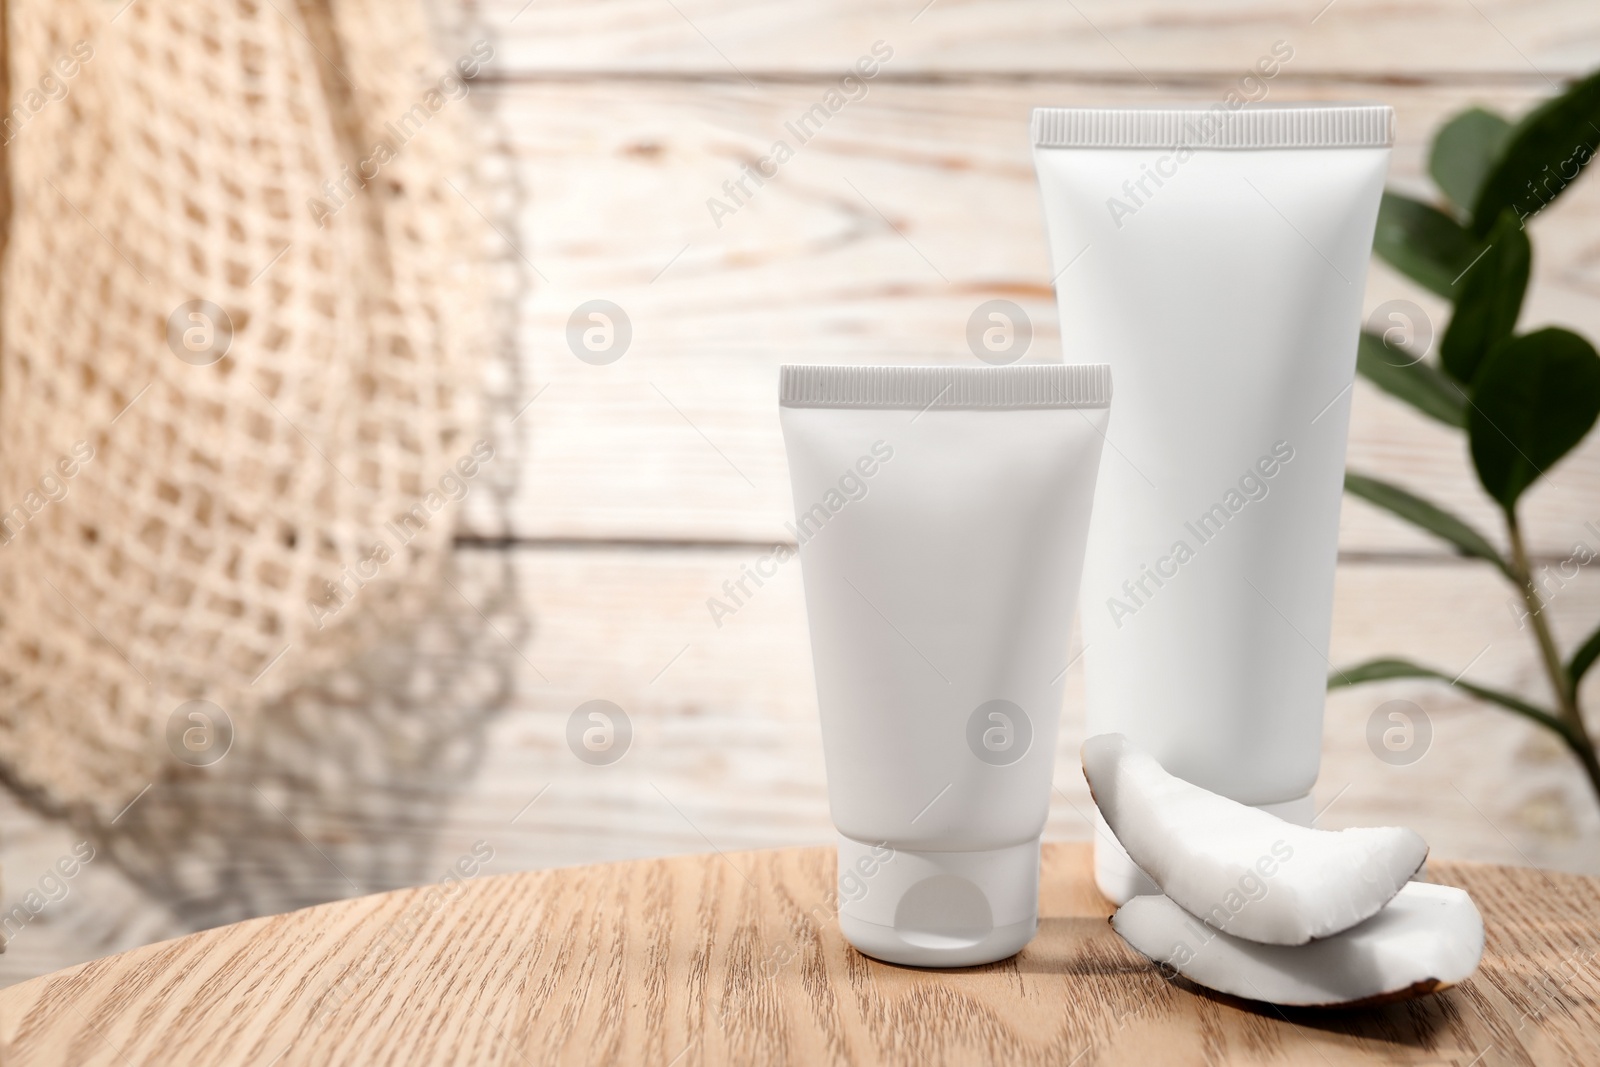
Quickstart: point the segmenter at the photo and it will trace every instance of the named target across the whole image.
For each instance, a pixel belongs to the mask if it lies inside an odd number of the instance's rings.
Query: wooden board
[[[464,552],[427,633],[358,664],[324,695],[271,711],[217,766],[152,788],[120,819],[97,856],[0,954],[0,986],[205,925],[431,880],[481,837],[495,846],[494,873],[702,851],[821,844],[832,839],[799,572],[788,565],[718,629],[704,601],[760,553],[741,547],[571,548]],[[1403,823],[1423,833],[1436,855],[1600,873],[1600,809],[1570,757],[1537,727],[1436,684],[1397,682],[1334,693],[1327,704],[1322,775],[1315,792],[1322,827]],[[1351,562],[1339,571],[1334,622],[1335,663],[1396,652],[1536,699],[1540,685],[1527,641],[1507,607],[1504,587],[1487,568],[1453,564]],[[7,910],[82,839],[79,830],[0,803]],[[1070,669],[1046,840],[1087,839],[1091,807],[1075,754],[1085,732],[1082,670]],[[630,716],[635,734],[626,757],[609,767],[580,763],[566,741],[567,719],[592,698],[614,701]],[[1394,700],[1432,738],[1413,764],[1385,763],[1368,744],[1368,723]],[[1550,606],[1556,630],[1569,645],[1600,615],[1600,579],[1585,571]],[[444,681],[475,678],[479,694]],[[1587,694],[1600,700],[1600,675]]]
[[[1029,359],[1060,359],[1061,348],[1026,128],[1029,108],[1042,102],[1149,102],[1163,97],[1147,87],[1064,81],[878,84],[803,146],[784,127],[824,91],[817,82],[762,84],[612,80],[522,83],[493,91],[494,118],[503,128],[526,200],[508,228],[533,266],[517,335],[528,407],[515,426],[520,454],[510,532],[522,537],[771,542],[793,510],[775,410],[776,368],[780,362],[933,362],[978,365],[964,341],[967,319],[979,303],[995,297],[1018,301],[1036,326]],[[1400,482],[1469,517],[1499,539],[1497,514],[1476,483],[1461,435],[1430,422],[1361,383],[1354,399],[1350,465]],[[1537,273],[1522,324],[1563,323],[1600,337],[1600,180],[1584,183],[1534,224]],[[1282,98],[1378,97],[1399,111],[1393,183],[1421,191],[1427,140],[1444,118],[1475,100],[1518,114],[1546,93],[1545,87],[1360,84],[1284,76]],[[1600,548],[1600,477],[1600,434],[1527,498],[1525,519],[1536,552],[1564,558],[1579,537]],[[581,362],[566,346],[567,321],[578,304],[598,297],[618,303],[632,320],[633,342],[621,359],[605,367]],[[1341,537],[1345,552],[1445,553],[1439,543],[1358,502],[1346,509]],[[706,204],[745,162],[765,155],[776,138],[797,146],[797,153],[733,215],[713,221]],[[1368,279],[1367,311],[1390,299],[1410,299],[1433,319],[1436,339],[1448,315],[1444,303],[1377,264]],[[1226,87],[1215,80],[1195,85],[1184,94],[1203,101]],[[490,520],[469,509],[470,529],[501,533]]]
[[[1168,88],[1187,74],[1241,75],[1278,39],[1293,44],[1297,69],[1313,74],[1363,72],[1396,81],[1472,73],[1533,80],[1586,71],[1600,54],[1592,8],[1577,0],[1514,3],[1509,0],[1476,0],[1471,7],[1434,3],[1395,4],[1379,0],[1227,1],[1196,8],[1179,0],[1074,0],[781,0],[754,5],[727,0],[480,0],[476,18],[483,30],[496,35],[507,64],[528,75],[553,71],[669,72],[759,79],[773,71],[835,77],[876,39],[896,48],[896,72],[914,75],[1065,73],[1091,80],[1144,81]]]
[[[829,848],[712,854],[501,876],[477,876],[486,844],[466,860],[464,881],[371,896],[219,928],[51,975],[0,993],[0,1034],[9,1064],[458,1064],[594,1063],[717,1064],[1223,1064],[1390,1063],[1577,1064],[1600,1058],[1598,879],[1468,864],[1436,865],[1433,877],[1468,889],[1484,914],[1488,946],[1478,974],[1458,987],[1404,1006],[1330,1013],[1227,1003],[1166,981],[1110,930],[1107,907],[1093,890],[1086,845],[1047,845],[1042,860],[1039,936],[1017,956],[988,966],[948,971],[912,970],[871,961],[843,942],[833,911],[834,859]]]

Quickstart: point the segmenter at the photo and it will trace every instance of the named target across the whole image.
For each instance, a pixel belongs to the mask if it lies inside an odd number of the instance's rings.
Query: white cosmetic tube
[[[839,837],[839,919],[846,938],[870,957],[912,966],[968,966],[1002,959],[1020,950],[1037,930],[1039,844],[1047,814],[1071,628],[1110,398],[1108,368],[1057,364],[981,368],[785,366],[781,371],[780,414],[789,463],[816,678],[831,809]]]
[[[1082,591],[1089,734],[1118,731],[1155,755],[1169,772],[1210,790],[1306,823],[1318,768],[1344,458],[1365,276],[1392,140],[1393,110],[1378,105],[1294,105],[1250,108],[1066,108],[1035,110],[1032,129],[1066,359],[1089,353],[1110,363],[1118,383],[1118,416],[1109,433]],[[1153,889],[1100,823],[1096,841],[1097,883],[1114,902]]]

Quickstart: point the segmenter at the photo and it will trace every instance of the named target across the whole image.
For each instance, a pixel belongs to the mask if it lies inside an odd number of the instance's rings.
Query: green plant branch
[[[1511,552],[1511,565],[1526,605],[1543,666],[1556,700],[1564,737],[1582,763],[1596,794],[1600,798],[1600,760],[1581,713],[1577,698],[1576,686],[1567,667],[1562,661],[1546,616],[1543,603],[1533,579],[1526,547],[1515,511],[1508,508],[1505,513]]]
[[[1573,654],[1569,660],[1567,670],[1570,683],[1576,693],[1585,674],[1600,656],[1600,628],[1597,628],[1589,637]]]
[[[1346,491],[1448,542],[1464,555],[1490,563],[1511,581],[1517,580],[1509,564],[1480,532],[1463,520],[1432,503],[1398,486],[1348,469],[1345,475]]]
[[[1386,680],[1403,679],[1427,679],[1439,681],[1520,715],[1554,732],[1579,760],[1596,794],[1600,799],[1600,763],[1592,743],[1580,725],[1576,732],[1557,714],[1529,703],[1502,691],[1464,681],[1438,670],[1402,658],[1390,657],[1377,659],[1337,671],[1328,678],[1328,690]]]
[[[1436,365],[1386,343],[1386,334],[1362,333],[1356,368],[1369,381],[1432,420],[1466,431],[1471,461],[1483,488],[1505,513],[1510,554],[1502,554],[1471,524],[1399,486],[1347,470],[1346,491],[1451,544],[1458,552],[1494,565],[1520,592],[1556,706],[1552,710],[1397,657],[1370,661],[1330,676],[1329,689],[1385,679],[1434,678],[1553,730],[1575,754],[1600,798],[1600,756],[1582,713],[1579,683],[1600,658],[1600,628],[1583,640],[1563,664],[1531,566],[1515,507],[1522,494],[1584,439],[1600,419],[1600,351],[1571,330],[1548,328],[1516,334],[1533,261],[1526,224],[1573,184],[1600,150],[1600,73],[1599,69],[1537,106],[1515,123],[1477,108],[1455,116],[1436,134],[1430,151],[1429,172],[1449,202],[1441,207],[1394,192],[1385,192],[1377,217],[1373,253],[1454,305]]]
[[[1438,422],[1456,429],[1465,429],[1467,405],[1464,390],[1448,374],[1425,360],[1408,358],[1404,350],[1389,348],[1382,336],[1364,330],[1358,337],[1357,372],[1374,385]]]
[[[1511,554],[1512,579],[1519,589],[1526,605],[1543,666],[1555,696],[1560,715],[1569,725],[1577,716],[1577,710],[1565,668],[1562,663],[1544,612],[1544,606],[1532,578],[1531,569],[1519,522],[1514,512],[1507,511],[1506,515]]]
[[[1600,757],[1584,722],[1577,698],[1577,682],[1600,655],[1600,629],[1574,653],[1569,664],[1562,662],[1532,574],[1525,543],[1514,509],[1505,510],[1510,548],[1510,558],[1500,555],[1480,532],[1450,513],[1398,486],[1347,470],[1345,490],[1451,543],[1465,555],[1490,563],[1519,590],[1525,604],[1542,665],[1556,699],[1556,711],[1548,711],[1499,691],[1465,682],[1430,668],[1397,658],[1375,660],[1330,676],[1329,690],[1371,681],[1406,677],[1437,679],[1519,714],[1557,733],[1580,761],[1599,800],[1600,796]]]
[[[1495,703],[1555,732],[1571,747],[1575,742],[1563,721],[1555,714],[1507,693],[1461,680],[1443,672],[1405,659],[1391,657],[1373,660],[1338,671],[1329,677],[1328,686],[1330,690],[1378,681],[1409,678],[1423,678],[1441,681],[1487,702]]]

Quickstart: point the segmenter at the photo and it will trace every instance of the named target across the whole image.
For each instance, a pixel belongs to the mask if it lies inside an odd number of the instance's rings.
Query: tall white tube
[[[1038,365],[987,368],[783,367],[780,414],[792,482],[832,815],[839,832],[840,927],[857,949],[880,959],[917,966],[963,966],[998,960],[1021,950],[1037,929],[1039,843],[1048,808],[1071,625],[1111,391],[1105,366]]]
[[[1305,821],[1318,766],[1346,436],[1365,276],[1392,139],[1392,109],[1371,104],[1248,108],[1039,108],[1032,117],[1035,155],[1054,270],[1065,357],[1105,359],[1118,380],[1118,415],[1109,432],[1082,591],[1089,734],[1118,731],[1156,756],[1170,773],[1229,797]],[[1096,873],[1102,890],[1116,902],[1150,888],[1127,859],[1096,834]]]

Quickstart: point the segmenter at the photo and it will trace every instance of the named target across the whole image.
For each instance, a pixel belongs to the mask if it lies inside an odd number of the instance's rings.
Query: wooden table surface
[[[471,1064],[944,1063],[1093,1064],[1262,1063],[1571,1064],[1600,1062],[1600,879],[1475,864],[1436,864],[1433,877],[1468,888],[1486,917],[1489,947],[1478,975],[1458,988],[1409,1004],[1353,1012],[1323,1013],[1229,1004],[1168,983],[1115,936],[1089,875],[1087,845],[1044,846],[1040,935],[1017,957],[986,967],[936,972],[887,966],[859,955],[842,940],[829,905],[835,862],[831,847],[711,854],[495,876],[362,897],[217,928],[60,971],[0,992],[0,1061],[18,1067],[34,1064]]]

